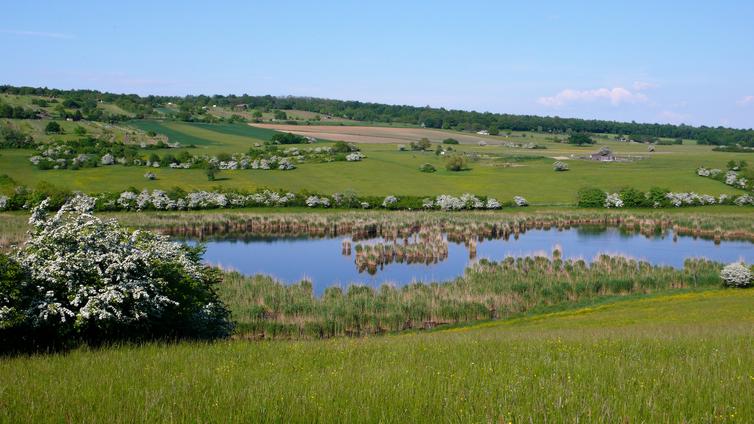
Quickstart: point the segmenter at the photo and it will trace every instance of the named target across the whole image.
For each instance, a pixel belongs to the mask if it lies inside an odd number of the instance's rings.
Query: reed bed
[[[268,236],[283,237],[328,237],[349,236],[355,241],[380,237],[390,240],[402,239],[421,232],[423,228],[434,229],[447,233],[449,241],[467,242],[471,240],[516,237],[530,229],[552,229],[559,230],[588,225],[617,227],[626,232],[654,236],[672,229],[677,236],[690,236],[714,240],[754,240],[754,221],[750,213],[726,212],[709,213],[692,210],[672,211],[602,211],[569,209],[565,210],[535,210],[524,212],[470,212],[346,211],[265,213],[244,211],[103,213],[103,216],[116,218],[123,224],[130,227],[155,230],[179,238],[206,240],[221,238],[234,238],[239,239]],[[27,216],[19,213],[0,213],[0,248],[21,243],[25,238]]]
[[[505,259],[499,262],[481,260],[456,280],[442,283],[415,283],[400,287],[386,285],[376,288],[360,285],[327,287],[320,297],[315,296],[311,282],[305,281],[291,285],[281,283],[268,276],[245,276],[235,272],[227,272],[220,288],[221,296],[233,312],[241,336],[255,339],[296,338],[326,338],[338,336],[359,336],[414,329],[428,329],[441,325],[483,320],[503,319],[542,307],[573,303],[605,296],[655,292],[670,289],[719,287],[719,274],[722,264],[702,259],[688,259],[682,269],[657,266],[621,256],[600,255],[591,264],[581,260],[562,260],[562,252],[555,250],[551,257],[537,256]]]

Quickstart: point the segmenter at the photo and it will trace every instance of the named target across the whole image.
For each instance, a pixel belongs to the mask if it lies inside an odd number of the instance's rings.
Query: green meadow
[[[712,180],[699,177],[694,172],[699,165],[721,168],[731,159],[746,159],[743,154],[712,152],[710,146],[688,144],[671,146],[658,146],[654,153],[647,152],[645,145],[620,143],[606,138],[597,138],[597,146],[579,147],[553,142],[549,135],[534,133],[511,133],[511,138],[489,137],[490,144],[483,147],[465,144],[453,146],[458,151],[477,154],[479,159],[469,162],[469,170],[454,173],[445,169],[445,158],[432,152],[399,151],[396,144],[358,144],[367,157],[363,162],[302,163],[293,171],[238,170],[221,172],[217,180],[209,181],[202,169],[151,169],[158,177],[153,181],[144,180],[145,168],[116,166],[67,170],[38,170],[27,161],[32,151],[10,149],[0,151],[0,173],[8,175],[19,184],[33,187],[44,180],[67,189],[91,192],[124,190],[130,187],[141,189],[167,189],[179,186],[187,190],[222,188],[253,190],[259,188],[270,188],[297,191],[306,190],[327,194],[351,190],[363,195],[428,195],[473,193],[509,200],[516,195],[523,196],[533,203],[548,205],[573,205],[577,189],[590,185],[613,191],[629,185],[641,190],[659,186],[675,191],[711,194],[739,194],[743,192]],[[125,133],[132,131],[131,139],[150,131],[165,135],[172,142],[197,146],[189,149],[194,154],[242,153],[257,143],[268,141],[275,131],[242,124],[213,124],[150,120],[119,124],[115,129]],[[631,162],[605,163],[569,158],[585,156],[601,147],[606,145],[619,155],[635,157]],[[548,148],[535,150],[503,147],[495,141],[535,142]],[[570,168],[569,172],[554,172],[551,165],[556,159],[565,157]],[[438,168],[436,173],[420,173],[419,166],[428,162]],[[447,136],[452,137],[455,132],[447,130]],[[76,123],[64,122],[68,127]],[[325,146],[331,141],[321,141]],[[167,150],[156,152],[163,155]]]
[[[390,336],[309,341],[246,342],[241,340],[203,344],[194,343],[130,345],[97,349],[82,348],[65,354],[4,358],[0,363],[0,422],[10,422],[531,422],[752,422],[754,411],[754,290],[711,290],[668,293],[664,295],[613,299],[582,307],[438,331],[406,333]]]

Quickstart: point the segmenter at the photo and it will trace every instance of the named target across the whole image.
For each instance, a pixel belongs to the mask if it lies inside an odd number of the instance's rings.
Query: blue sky
[[[59,1],[14,2],[3,6],[0,18],[0,43],[3,47],[0,83],[63,88],[92,88],[106,91],[145,94],[253,94],[298,95],[510,113],[754,128],[754,1],[687,1],[577,2],[444,1],[316,2],[290,0],[285,2],[131,1],[127,2]]]

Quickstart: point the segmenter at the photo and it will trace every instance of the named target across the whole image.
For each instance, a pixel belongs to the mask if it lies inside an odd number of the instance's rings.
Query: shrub
[[[55,121],[50,121],[45,127],[45,132],[48,133],[52,133],[56,134],[61,133],[61,126]]]
[[[338,141],[334,144],[333,149],[333,151],[339,153],[348,153],[355,152],[359,151],[359,149],[356,145],[344,142],[345,141]]]
[[[458,145],[459,143],[459,141],[455,139],[451,138],[447,138],[442,141],[442,144],[451,145]]]
[[[514,196],[513,200],[516,205],[520,207],[524,207],[529,205],[528,201],[524,198],[520,196]]]
[[[422,139],[415,143],[414,142],[410,143],[411,150],[419,151],[423,151],[427,150],[431,148],[431,142],[426,138],[422,138]]]
[[[588,134],[584,133],[572,133],[568,139],[568,144],[581,145],[588,145],[596,143]]]
[[[214,287],[219,281],[219,272],[203,265],[200,260],[201,250],[171,242],[164,236],[145,231],[132,232],[119,226],[115,220],[103,221],[91,214],[95,200],[85,196],[78,196],[65,204],[52,218],[46,215],[47,200],[32,210],[30,221],[32,228],[26,244],[14,254],[15,264],[3,258],[0,264],[0,272],[10,275],[15,284],[9,286],[4,275],[0,287],[0,339],[7,350],[72,346],[78,342],[97,344],[121,340],[136,340],[158,338],[192,338],[209,339],[228,336],[232,330],[228,311],[215,293]]]
[[[726,286],[733,287],[746,287],[752,284],[752,271],[741,263],[731,263],[723,268],[720,274],[720,276]]]
[[[458,154],[456,154],[449,157],[446,162],[446,170],[456,172],[468,169],[467,161],[465,157]]]
[[[586,187],[579,190],[577,194],[577,207],[594,208],[600,208],[604,206],[607,196],[605,192],[600,189],[591,187]]]
[[[383,208],[391,209],[395,207],[398,202],[398,199],[394,196],[390,195],[390,196],[385,197],[382,203]]]
[[[647,199],[644,193],[638,190],[633,188],[628,187],[620,190],[619,196],[623,203],[624,207],[641,207],[646,205]]]
[[[422,164],[419,169],[421,172],[430,173],[436,172],[436,168],[431,164],[427,163]]]
[[[144,178],[146,178],[148,180],[154,180],[156,179],[156,175],[155,174],[151,172],[148,172],[144,174]]]
[[[555,161],[557,162],[553,163],[553,169],[558,172],[567,171],[569,170],[568,164],[564,163],[566,162],[559,161]]]
[[[656,208],[667,207],[671,203],[667,197],[669,190],[664,188],[657,187],[653,187],[645,194],[647,205]]]
[[[291,133],[279,133],[272,136],[270,140],[276,144],[303,144],[307,142],[307,140],[305,137]]]

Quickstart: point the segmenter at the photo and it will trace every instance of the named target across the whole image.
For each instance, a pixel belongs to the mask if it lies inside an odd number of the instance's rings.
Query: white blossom
[[[733,263],[725,266],[720,273],[721,278],[727,286],[734,287],[744,287],[749,286],[752,282],[752,271],[741,263]]]
[[[388,208],[396,204],[398,200],[395,196],[390,195],[385,197],[382,203],[382,207]]]
[[[515,204],[520,207],[527,206],[528,206],[528,201],[524,198],[520,196],[514,196],[514,198],[513,199]]]

